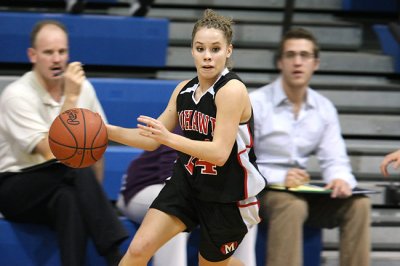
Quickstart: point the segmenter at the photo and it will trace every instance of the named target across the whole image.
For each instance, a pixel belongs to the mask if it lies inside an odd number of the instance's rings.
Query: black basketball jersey
[[[258,194],[266,185],[266,180],[260,173],[256,165],[256,159],[253,147],[253,114],[247,123],[241,124],[240,123],[235,143],[228,159],[223,166],[217,166],[208,162],[183,153],[179,153],[179,159],[175,167],[182,167],[186,171],[175,171],[180,173],[185,172],[186,174],[185,179],[181,182],[189,182],[190,187],[194,189],[190,193],[197,198],[207,201],[224,202],[232,202],[242,200]],[[197,77],[188,82],[182,89],[177,97],[177,108],[179,123],[185,137],[195,140],[206,141],[212,141],[215,126],[217,110],[215,102],[215,98],[220,88],[224,86],[227,82],[233,79],[241,80],[236,74],[225,69],[219,79],[207,91],[197,102],[194,96],[196,90],[199,86],[199,82]]]

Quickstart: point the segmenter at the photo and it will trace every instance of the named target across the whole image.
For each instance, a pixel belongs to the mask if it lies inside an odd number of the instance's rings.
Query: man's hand
[[[380,166],[381,173],[385,176],[385,177],[389,175],[387,168],[390,164],[393,164],[393,168],[397,170],[400,165],[400,149],[396,151],[389,154],[385,156]]]
[[[85,80],[85,75],[84,71],[80,62],[73,62],[68,65],[68,66],[64,74],[65,81],[64,88],[64,93],[66,97],[78,97],[80,93],[83,81]]]
[[[72,108],[76,107],[77,102],[81,91],[82,85],[86,77],[84,71],[80,62],[71,62],[68,66],[64,74],[64,90],[65,100],[62,108],[60,113]]]
[[[290,188],[293,187],[297,187],[304,184],[309,182],[310,180],[310,176],[305,170],[297,168],[293,168],[288,170],[285,180],[285,186]]]
[[[325,189],[330,189],[332,190],[331,197],[334,198],[346,198],[352,195],[352,191],[349,184],[345,181],[341,179],[334,179],[332,182],[325,186]]]

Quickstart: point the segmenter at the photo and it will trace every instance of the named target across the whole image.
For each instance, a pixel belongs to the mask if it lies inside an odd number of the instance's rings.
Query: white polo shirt
[[[0,172],[11,171],[18,171],[22,168],[28,167],[46,161],[40,154],[31,154],[37,144],[45,137],[53,121],[59,114],[65,99],[63,95],[61,102],[56,102],[37,80],[34,72],[30,71],[14,82],[8,85],[3,91],[0,97]],[[106,117],[97,97],[93,86],[85,79],[76,107],[86,108],[99,113],[106,122]]]

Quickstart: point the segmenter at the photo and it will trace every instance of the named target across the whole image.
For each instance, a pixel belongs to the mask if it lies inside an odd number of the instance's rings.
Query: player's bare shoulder
[[[183,81],[182,81],[176,86],[175,91],[178,91],[179,92],[185,85],[189,83],[190,80],[185,80]]]
[[[241,113],[240,118],[241,123],[247,122],[250,118],[252,113],[251,104],[247,88],[243,82],[237,79],[232,79],[223,86],[220,90],[216,97],[216,101],[217,105],[223,104],[228,104],[228,106],[232,107],[236,110]]]
[[[232,94],[239,95],[243,96],[248,94],[247,88],[243,82],[237,79],[231,79],[233,80],[229,80],[223,87],[221,87],[220,91],[224,93],[223,94],[227,93]]]
[[[182,89],[190,80],[183,80],[185,81],[181,81],[175,88],[171,96],[171,99],[177,100],[176,99],[178,95]]]

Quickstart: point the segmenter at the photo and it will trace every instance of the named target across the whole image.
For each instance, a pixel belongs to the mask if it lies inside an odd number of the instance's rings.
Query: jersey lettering
[[[199,121],[198,123],[199,117],[198,113],[199,114],[196,110],[192,118],[192,124],[191,122],[193,132],[194,131],[198,131],[198,127]]]
[[[191,119],[193,111],[194,110],[186,110],[180,113],[183,114],[179,116],[180,124],[181,124],[181,128],[185,130],[191,130]]]
[[[216,121],[216,119],[214,117],[210,117],[210,119],[212,130],[212,137],[214,132]]]
[[[195,166],[194,161],[195,158],[191,156],[187,163],[184,165],[188,172],[192,175],[193,175],[193,171]]]
[[[188,110],[184,110],[178,113],[179,120],[179,123],[182,129],[182,130],[191,131],[195,131],[203,135],[209,136],[208,135],[210,132],[212,136],[215,127],[215,123],[216,119],[215,118],[203,113],[198,111]]]
[[[212,175],[217,175],[216,165],[210,163],[206,161],[198,159],[195,164],[196,168],[197,166],[201,167],[201,174]]]
[[[192,156],[191,156],[187,163],[186,162],[185,167],[190,174],[193,175],[194,169],[194,167],[198,167],[202,168],[200,170],[201,174],[206,175],[217,175],[217,172],[216,165],[215,165],[204,160],[198,159]]]
[[[238,242],[236,241],[234,242],[232,242],[224,244],[221,246],[220,251],[225,255],[230,253],[234,251],[235,251],[238,246]]]
[[[198,113],[198,122],[199,126],[198,128],[198,132],[204,134],[204,135],[208,135],[208,128],[209,116],[202,113]]]

